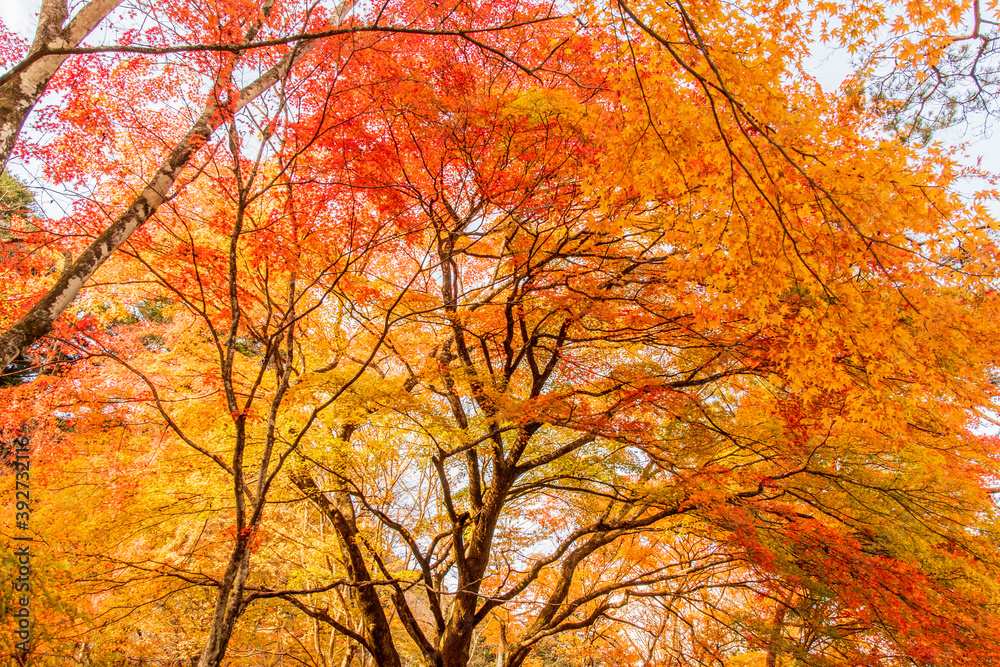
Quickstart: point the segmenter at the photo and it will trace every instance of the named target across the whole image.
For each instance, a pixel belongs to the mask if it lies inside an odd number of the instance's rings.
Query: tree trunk
[[[208,640],[196,667],[218,667],[224,657],[231,636],[241,609],[244,587],[249,571],[249,550],[246,537],[239,537],[220,587]]]
[[[24,123],[34,106],[44,93],[51,78],[69,55],[51,55],[39,58],[0,87],[0,172],[5,167]],[[92,0],[64,27],[68,14],[67,0],[42,0],[36,32],[28,57],[50,49],[75,48],[122,0]]]
[[[353,507],[349,497],[343,492],[335,492],[333,501],[319,489],[312,477],[307,474],[293,474],[291,479],[299,489],[331,522],[336,532],[349,578],[354,584],[352,591],[364,623],[364,636],[369,644],[376,663],[379,667],[400,667],[401,659],[395,646],[390,626],[376,589],[371,583],[372,578],[360,548]]]
[[[225,107],[217,100],[210,101],[201,115],[163,163],[157,172],[127,210],[104,231],[71,265],[48,292],[16,323],[0,336],[0,369],[5,368],[34,342],[49,332],[56,320],[73,301],[84,284],[113,252],[156,212],[184,168],[197,151],[223,123],[226,116],[231,116],[287,75],[294,64],[313,48],[315,41],[295,47],[276,65],[252,83],[241,90],[236,98],[226,102]],[[104,0],[112,3],[120,0]]]
[[[766,667],[777,667],[780,648],[781,637],[783,633],[784,619],[788,608],[787,603],[777,603],[774,613],[766,658]]]

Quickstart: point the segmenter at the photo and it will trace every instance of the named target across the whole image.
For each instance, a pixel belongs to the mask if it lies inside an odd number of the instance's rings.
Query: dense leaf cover
[[[14,180],[4,180],[0,267],[4,289],[0,326],[12,333],[35,312],[0,386],[2,440],[31,439],[34,631],[28,656],[15,649],[9,613],[2,640],[11,659],[38,665],[732,665],[995,665],[1000,654],[1000,525],[988,491],[1000,475],[995,428],[997,229],[979,194],[970,204],[954,193],[960,169],[939,147],[917,149],[884,130],[885,110],[849,85],[833,96],[802,71],[813,27],[836,20],[835,38],[869,47],[891,18],[928,35],[936,25],[921,7],[757,2],[643,2],[570,6],[498,2],[391,2],[384,5],[170,1],[155,5],[104,3],[113,20],[103,47],[63,55],[13,156],[45,163],[46,179],[84,193],[63,218],[42,215]],[[57,56],[24,48],[2,31],[4,61],[23,69]],[[939,43],[914,37],[906,56],[932,58]],[[953,28],[972,6],[935,3]],[[4,581],[14,578],[17,562],[3,552]],[[4,583],[0,604],[12,610],[15,593]]]

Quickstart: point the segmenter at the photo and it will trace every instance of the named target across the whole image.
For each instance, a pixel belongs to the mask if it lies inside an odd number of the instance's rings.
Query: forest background
[[[32,545],[29,646],[17,645],[18,563],[12,548],[3,552],[3,645],[14,665],[574,665],[996,665],[1000,651],[998,512],[989,495],[1000,479],[995,404],[998,382],[996,196],[988,169],[933,141],[947,131],[989,132],[998,82],[996,2],[812,3],[745,2],[487,3],[170,2],[45,0],[33,45],[6,29],[0,36],[0,145],[14,175],[35,174],[30,188],[3,181],[0,440],[30,440],[30,527],[16,527],[18,469],[4,467],[5,543],[28,536]],[[820,43],[849,50],[858,69],[834,92],[809,75]]]

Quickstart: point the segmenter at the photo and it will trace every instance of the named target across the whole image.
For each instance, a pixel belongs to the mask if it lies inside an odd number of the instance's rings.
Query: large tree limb
[[[373,580],[362,553],[352,505],[345,491],[334,492],[333,500],[320,490],[314,479],[307,472],[290,474],[292,481],[303,494],[332,524],[337,534],[350,582],[356,585],[352,590],[364,621],[364,635],[368,649],[380,667],[397,667],[402,664],[394,643],[389,623],[376,590],[367,584]]]
[[[212,96],[202,113],[126,211],[89,245],[62,275],[51,289],[16,323],[0,336],[0,368],[4,368],[34,342],[49,332],[55,321],[73,301],[85,283],[112,253],[149,219],[166,199],[170,190],[185,167],[197,151],[226,120],[281,80],[302,57],[315,47],[316,41],[299,45],[293,49],[277,64],[243,89],[233,98],[224,101]]]
[[[64,25],[68,17],[67,0],[44,0],[40,9],[35,38],[27,56],[15,75],[8,78],[0,88],[0,172],[5,167],[25,121],[34,106],[44,93],[51,78],[66,59],[69,54],[49,54],[54,50],[74,49],[104,18],[120,4],[121,0],[93,0],[83,7],[69,23]]]

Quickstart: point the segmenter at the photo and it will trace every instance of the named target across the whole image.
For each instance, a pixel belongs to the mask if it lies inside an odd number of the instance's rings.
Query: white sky
[[[9,28],[29,40],[33,35],[37,19],[37,13],[42,0],[7,0],[0,5],[0,17]]]

